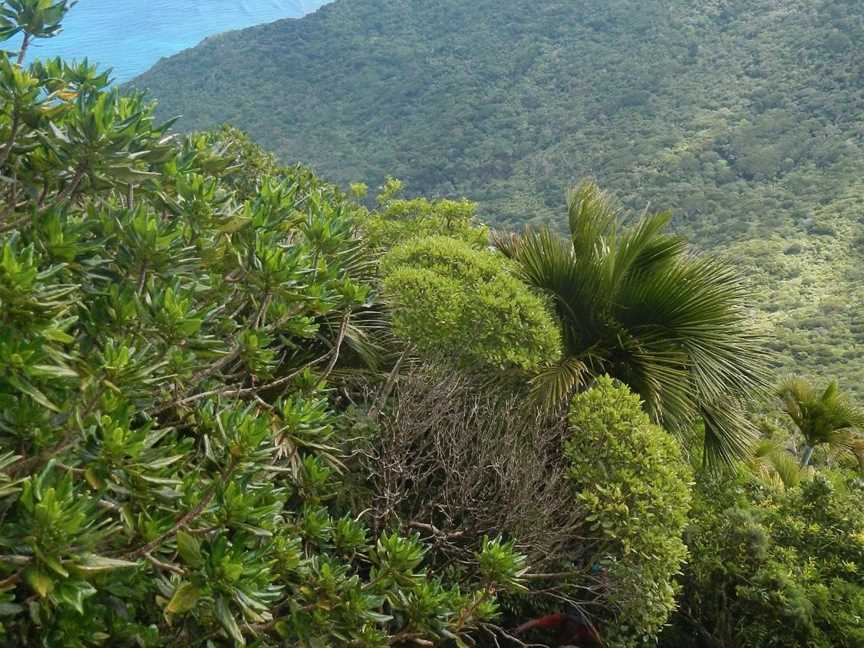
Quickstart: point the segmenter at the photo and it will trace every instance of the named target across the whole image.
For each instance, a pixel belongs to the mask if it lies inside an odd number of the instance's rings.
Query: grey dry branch
[[[573,495],[561,453],[567,423],[561,418],[550,417],[515,394],[490,394],[487,386],[482,392],[473,378],[425,365],[398,379],[392,389],[391,407],[379,416],[381,429],[377,450],[368,467],[377,492],[373,513],[381,529],[395,523],[427,532],[441,563],[459,562],[471,553],[484,535],[516,538],[534,569],[555,571],[589,550],[580,509]]]

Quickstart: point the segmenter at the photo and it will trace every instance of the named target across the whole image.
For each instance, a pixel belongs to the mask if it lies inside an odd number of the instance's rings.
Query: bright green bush
[[[556,359],[560,352],[560,334],[543,300],[511,273],[507,260],[491,251],[474,249],[464,241],[441,236],[411,239],[387,253],[381,260],[384,295],[392,305],[393,331],[425,354],[454,358],[464,365],[478,364],[503,368],[509,367],[534,368],[543,362]]]
[[[802,646],[848,648],[864,645],[864,511],[861,506],[864,484],[850,472],[828,472],[781,492],[763,486],[744,473],[739,479],[707,480],[698,487],[692,520],[685,537],[692,557],[684,571],[682,599],[672,627],[664,633],[662,645],[671,648],[692,646],[692,637],[700,636],[706,644],[720,648]]]
[[[372,248],[387,249],[413,238],[441,235],[462,240],[479,249],[489,244],[489,230],[475,220],[477,205],[467,200],[452,200],[444,199],[433,201],[423,198],[406,199],[399,197],[403,189],[401,181],[389,178],[378,197],[379,208],[361,221],[365,239]]]
[[[614,615],[603,624],[605,641],[611,646],[631,646],[657,635],[675,606],[677,589],[675,579],[688,553],[682,539],[690,503],[691,470],[683,460],[678,444],[666,431],[651,423],[638,397],[626,387],[605,376],[599,378],[594,386],[573,400],[569,416],[571,433],[564,450],[570,462],[570,476],[580,502],[585,509],[591,537],[597,539],[593,562]]]

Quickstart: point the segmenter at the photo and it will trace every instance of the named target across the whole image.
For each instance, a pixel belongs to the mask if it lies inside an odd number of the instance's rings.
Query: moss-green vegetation
[[[381,260],[384,296],[391,302],[394,332],[427,354],[458,358],[463,365],[490,364],[494,366],[533,369],[559,356],[561,343],[559,331],[543,300],[514,276],[515,270],[503,256],[490,251],[472,249],[468,243],[447,237],[436,236],[409,240],[389,252]]]
[[[828,472],[783,493],[767,489],[747,476],[706,483],[697,488],[691,525],[686,536],[691,554],[683,576],[685,595],[671,626],[664,634],[663,647],[674,648],[702,645],[729,648],[740,646],[812,646],[820,648],[853,648],[864,643],[864,573],[864,514],[861,507],[862,481],[842,472]]]
[[[625,225],[611,196],[589,182],[571,192],[568,238],[549,228],[491,238],[468,201],[401,197],[399,181],[387,180],[373,208],[361,183],[344,192],[301,166],[285,167],[234,128],[175,137],[142,97],[107,89],[107,78],[86,64],[27,65],[29,44],[56,33],[68,3],[45,0],[0,1],[0,38],[24,31],[20,52],[0,55],[0,645],[54,648],[278,648],[576,645],[760,648],[777,645],[858,647],[864,638],[861,411],[836,381],[790,378],[772,390],[766,344],[787,345],[750,314],[759,296],[729,264],[665,232],[668,215],[649,215]],[[639,5],[647,22],[633,23],[635,3],[584,3],[578,29],[646,37],[676,11]],[[765,240],[740,257],[773,273],[810,277],[811,243],[790,241],[777,258],[758,253]],[[571,4],[541,3],[534,10],[548,28],[570,33]],[[736,4],[699,5],[711,20],[737,34]],[[812,224],[812,236],[825,238],[847,227],[826,217]],[[394,1],[375,4],[429,18],[429,5]],[[438,8],[476,18],[475,6],[447,2]],[[822,300],[823,316],[842,314],[844,301]],[[798,24],[794,2],[772,18]],[[317,19],[321,25],[348,10],[341,2]],[[818,254],[841,253],[836,235]],[[802,304],[820,290],[802,282]],[[840,3],[834,17],[845,20],[852,5]],[[817,45],[841,49],[842,37]],[[633,95],[622,106],[648,105]]]
[[[564,186],[591,175],[619,195],[626,207],[667,206],[675,209],[675,228],[701,247],[726,246],[760,288],[758,307],[773,331],[783,370],[817,372],[828,365],[855,389],[864,336],[850,309],[861,299],[859,225],[864,197],[860,109],[864,96],[858,52],[864,37],[864,10],[858,0],[723,0],[559,0],[534,3],[515,0],[340,0],[311,16],[221,36],[159,64],[135,83],[160,98],[164,117],[181,114],[184,130],[235,122],[285,159],[304,161],[342,184],[361,180],[378,187],[389,173],[405,180],[410,190],[427,196],[468,197],[479,202],[481,219],[505,228],[549,221],[559,228]]]
[[[445,236],[461,240],[478,249],[489,245],[489,232],[476,219],[476,203],[466,200],[457,201],[444,199],[431,201],[424,198],[406,199],[401,196],[404,187],[400,181],[390,178],[385,183],[377,198],[378,209],[367,215],[362,221],[364,238],[371,247],[384,250],[410,239],[427,236]],[[365,196],[366,189],[363,185],[359,198]]]

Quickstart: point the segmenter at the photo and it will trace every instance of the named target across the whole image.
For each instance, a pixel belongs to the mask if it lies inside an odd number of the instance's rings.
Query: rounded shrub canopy
[[[383,257],[381,262],[385,297],[391,302],[394,332],[424,353],[455,358],[462,365],[480,364],[501,367],[533,368],[560,355],[560,333],[542,298],[509,272],[509,261],[494,252],[474,249],[467,242],[447,237],[438,236],[411,240],[396,247]]]

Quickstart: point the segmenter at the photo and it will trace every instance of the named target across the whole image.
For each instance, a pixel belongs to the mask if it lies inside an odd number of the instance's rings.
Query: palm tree
[[[762,439],[754,446],[751,457],[747,464],[750,469],[764,484],[779,490],[783,490],[797,486],[808,474],[807,467],[800,465],[795,456],[788,449],[782,439],[767,437]]]
[[[626,229],[621,224],[621,213],[611,197],[591,181],[574,189],[568,197],[570,238],[563,238],[546,228],[495,240],[498,247],[518,264],[525,280],[550,296],[562,326],[565,358],[533,379],[536,391],[559,403],[602,372],[619,379],[640,394],[651,417],[674,432],[689,430],[700,416],[705,424],[704,462],[729,462],[747,455],[758,433],[743,413],[743,405],[755,391],[767,388],[765,347],[748,320],[746,306],[749,294],[742,280],[730,266],[714,258],[690,254],[682,238],[664,233],[671,214],[646,215]]]
[[[784,381],[777,390],[783,409],[804,437],[806,443],[801,460],[801,466],[806,468],[810,463],[816,446],[825,445],[849,452],[856,456],[864,469],[864,438],[857,433],[864,428],[864,411],[850,403],[847,397],[839,389],[837,382],[833,380],[821,393],[805,380],[799,377],[791,377]]]

